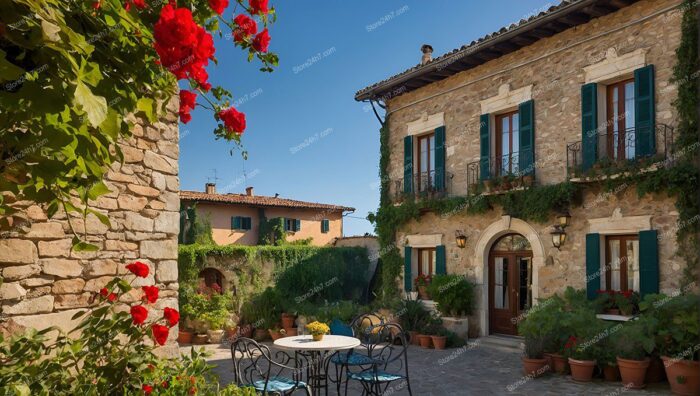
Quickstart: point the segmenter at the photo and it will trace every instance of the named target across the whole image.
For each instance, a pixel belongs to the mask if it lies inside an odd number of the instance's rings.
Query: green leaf
[[[114,110],[110,108],[108,111],[107,116],[103,123],[100,124],[100,129],[106,133],[110,137],[114,140],[116,140],[121,130],[122,119],[121,115]]]
[[[92,200],[96,200],[99,196],[110,193],[111,191],[104,182],[100,181],[92,185],[88,192],[88,198]]]
[[[156,120],[154,112],[154,100],[150,98],[143,97],[138,99],[137,104],[137,109],[145,114],[147,118],[150,122],[155,122]]]
[[[84,241],[81,241],[78,237],[74,237],[72,241],[73,245],[71,250],[77,252],[91,252],[98,251],[99,247],[97,246]]]
[[[17,396],[29,396],[30,394],[30,390],[28,386],[26,384],[22,383],[23,384],[13,384],[12,386],[13,390]]]
[[[88,213],[90,213],[96,216],[101,223],[109,227],[111,226],[111,224],[109,218],[105,215],[92,209],[88,209]]]
[[[88,119],[93,127],[97,127],[104,122],[107,116],[107,103],[105,97],[94,95],[88,86],[83,83],[82,81],[78,80],[76,85],[75,96],[75,102],[87,115]]]
[[[24,74],[24,70],[21,68],[6,60],[6,53],[0,49],[0,78],[4,81],[15,80]]]
[[[80,80],[91,86],[95,87],[102,79],[102,75],[99,68],[98,64],[94,62],[88,62],[83,58],[81,61],[81,67],[79,72],[79,76]]]

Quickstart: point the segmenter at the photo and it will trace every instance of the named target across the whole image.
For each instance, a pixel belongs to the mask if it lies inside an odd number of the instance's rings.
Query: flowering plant
[[[429,275],[419,274],[414,280],[414,285],[417,287],[426,286],[431,283],[432,277]]]
[[[306,329],[313,335],[321,335],[326,334],[330,332],[330,330],[329,326],[324,323],[318,322],[317,320],[306,325]]]

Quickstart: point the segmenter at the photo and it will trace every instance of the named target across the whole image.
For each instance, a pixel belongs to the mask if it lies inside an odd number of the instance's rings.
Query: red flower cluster
[[[259,52],[264,53],[268,51],[269,45],[271,38],[267,28],[253,38],[253,45],[252,43],[254,49]]]
[[[150,303],[154,303],[157,301],[158,297],[159,291],[158,287],[154,286],[142,286],[142,291],[143,289],[144,293],[143,299],[148,302]]]
[[[141,262],[137,261],[126,266],[127,270],[128,270],[137,276],[140,277],[144,278],[148,276],[149,272],[149,266]]]
[[[153,324],[152,327],[152,333],[155,340],[159,345],[163,345],[166,343],[169,333],[169,327],[158,324]]]
[[[246,121],[245,114],[238,111],[233,107],[228,108],[219,112],[219,116],[223,122],[226,130],[231,133],[234,133],[240,135],[245,131],[246,127]]]
[[[618,291],[612,290],[602,290],[600,289],[595,292],[598,294],[606,294],[612,297],[616,295],[621,295],[625,297],[625,298],[629,298],[633,296],[634,292],[633,290]]]
[[[188,123],[191,119],[190,111],[195,108],[196,102],[197,94],[193,92],[185,90],[181,90],[179,94],[180,100],[179,115],[180,119],[184,124]]]
[[[249,0],[250,10],[251,14],[265,14],[269,13],[269,5],[268,7],[269,0]]]
[[[143,390],[145,395],[150,395],[152,393],[153,389],[153,387],[149,385],[145,384],[142,386],[142,390]]]
[[[139,9],[144,9],[148,6],[147,5],[144,0],[127,0],[124,4],[124,9],[129,12],[131,8],[131,4],[133,4]]]
[[[136,306],[131,307],[130,311],[131,317],[132,315],[132,320],[135,325],[140,325],[144,323],[148,316],[148,310],[144,307],[140,305]]]
[[[234,22],[237,26],[233,32],[233,37],[235,42],[240,43],[244,41],[257,33],[257,29],[258,29],[256,21],[244,14],[239,14],[234,18]]]
[[[201,88],[207,91],[211,88],[205,68],[208,64],[209,60],[213,58],[215,50],[212,37],[204,28],[196,24],[190,10],[186,8],[176,8],[171,4],[167,4],[162,8],[159,19],[154,26],[155,48],[160,58],[160,63],[179,79],[191,78],[197,82]]]
[[[223,11],[227,8],[229,4],[229,0],[209,0],[208,2],[210,7],[219,15],[223,14]]]
[[[574,336],[570,336],[564,347],[566,349],[570,349],[575,347],[577,343],[577,338]]]
[[[99,293],[102,297],[105,297],[108,301],[112,302],[116,301],[118,296],[114,293],[113,292],[109,292],[106,288],[102,288]]]
[[[164,309],[164,317],[170,326],[171,327],[175,326],[179,321],[180,317],[179,313],[177,310],[167,307],[165,308]]]

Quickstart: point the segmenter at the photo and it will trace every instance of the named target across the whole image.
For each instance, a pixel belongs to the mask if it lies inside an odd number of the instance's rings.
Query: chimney
[[[216,187],[215,183],[206,183],[205,186],[205,193],[210,194],[216,194]]]
[[[251,186],[246,188],[246,195],[249,196],[253,197],[254,195],[254,188]]]
[[[279,193],[275,193],[275,194],[274,198],[278,198],[279,197]]]
[[[428,45],[429,44],[425,44],[421,46],[421,52],[423,53],[421,61],[421,65],[424,65],[432,61],[432,54],[433,50],[432,46]]]

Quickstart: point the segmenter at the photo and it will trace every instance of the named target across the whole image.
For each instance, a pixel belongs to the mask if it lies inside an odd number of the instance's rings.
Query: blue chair
[[[307,395],[312,396],[307,384],[301,380],[301,371],[296,367],[300,367],[297,357],[293,358],[281,350],[275,353],[276,362],[269,348],[249,338],[239,337],[231,346],[234,376],[235,383],[242,387],[253,387],[259,393],[265,395],[271,394],[283,396],[290,395],[298,390],[303,390]],[[283,375],[291,372],[291,376]]]

